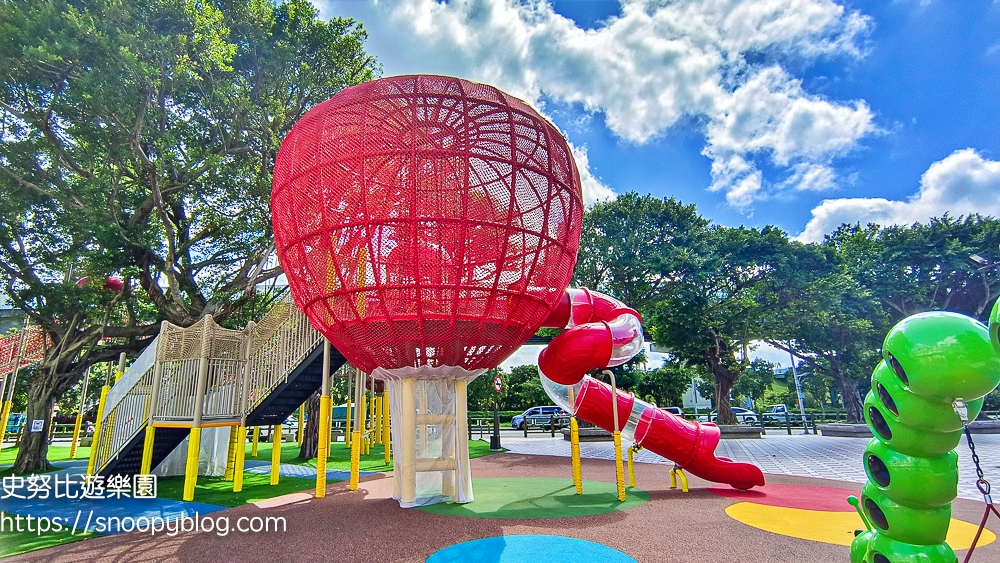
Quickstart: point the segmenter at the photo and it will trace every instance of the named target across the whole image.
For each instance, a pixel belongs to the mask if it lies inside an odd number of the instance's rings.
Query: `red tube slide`
[[[578,417],[609,431],[619,430],[635,443],[674,462],[692,474],[710,481],[726,483],[740,490],[764,485],[763,472],[756,466],[714,456],[720,437],[720,430],[714,424],[689,421],[640,400],[622,391],[617,391],[618,425],[614,422],[612,390],[609,385],[585,375],[587,371],[622,364],[642,350],[642,332],[639,314],[611,297],[584,289],[567,289],[562,302],[544,325],[569,329],[554,339],[539,357],[539,367],[546,391],[552,399]]]

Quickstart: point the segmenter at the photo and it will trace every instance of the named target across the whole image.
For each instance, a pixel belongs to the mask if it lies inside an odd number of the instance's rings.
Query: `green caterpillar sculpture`
[[[851,563],[956,563],[957,557],[945,540],[951,519],[951,501],[957,496],[958,474],[956,447],[963,436],[963,422],[954,407],[956,400],[963,400],[970,420],[974,420],[982,408],[983,397],[1000,384],[1000,299],[991,313],[989,328],[968,316],[940,311],[918,314],[903,320],[890,330],[883,344],[883,360],[874,370],[871,389],[864,402],[865,418],[874,435],[864,454],[864,465],[868,478],[859,500],[852,496],[849,500],[859,511],[868,529],[856,536],[851,546]]]

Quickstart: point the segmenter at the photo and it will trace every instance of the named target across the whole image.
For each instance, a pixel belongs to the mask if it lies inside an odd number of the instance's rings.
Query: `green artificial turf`
[[[616,484],[596,481],[583,481],[583,495],[576,495],[572,480],[557,478],[489,478],[484,479],[473,479],[474,502],[466,504],[445,503],[419,507],[423,511],[444,515],[487,518],[515,519],[530,518],[560,518],[586,516],[625,510],[649,501],[649,493],[635,487],[627,490],[626,501],[618,502]]]
[[[89,539],[100,535],[94,533],[70,535],[70,530],[64,529],[58,533],[51,531],[40,535],[36,532],[12,532],[6,531],[0,532],[0,558],[65,544],[85,539]],[[22,527],[26,525],[22,520]]]
[[[231,507],[255,502],[291,493],[306,491],[315,492],[315,479],[281,476],[277,485],[271,486],[269,475],[249,473],[244,473],[243,490],[238,493],[233,493],[233,481],[226,481],[221,477],[199,477],[194,498],[195,502]],[[182,500],[184,479],[183,475],[158,478],[158,498]]]
[[[67,446],[49,446],[48,450],[47,459],[55,466],[49,471],[56,471],[62,468],[61,461],[69,461],[70,448]],[[18,449],[16,446],[5,446],[0,453],[0,465],[12,465],[15,461]],[[81,447],[77,449],[75,461],[87,461],[90,454],[90,447]],[[13,471],[9,467],[4,469],[0,469],[0,477],[13,475]],[[46,473],[36,471],[35,473]]]
[[[49,446],[48,451],[47,458],[50,462],[65,461],[69,461],[70,447],[66,446]],[[17,446],[5,444],[4,447],[0,452],[0,465],[10,465],[14,463],[18,450]],[[89,457],[91,449],[90,447],[78,447],[76,455],[75,461],[87,461]]]

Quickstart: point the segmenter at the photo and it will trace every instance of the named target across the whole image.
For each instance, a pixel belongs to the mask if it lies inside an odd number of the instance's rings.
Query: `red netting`
[[[29,326],[23,340],[24,349],[21,354],[19,369],[40,361],[44,355],[47,339],[40,326]],[[0,338],[0,378],[13,372],[18,356],[18,347],[21,342],[21,331],[13,334]]]
[[[499,364],[535,332],[558,301],[570,279],[576,259],[583,212],[578,173],[567,144],[557,130],[523,102],[492,87],[445,76],[403,76],[378,80],[347,89],[308,112],[284,140],[276,161],[271,206],[278,254],[296,303],[315,325],[353,364],[364,370],[426,365],[489,368]]]

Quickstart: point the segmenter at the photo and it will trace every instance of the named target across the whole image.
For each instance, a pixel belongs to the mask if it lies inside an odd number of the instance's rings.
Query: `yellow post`
[[[95,424],[94,433],[92,441],[91,452],[86,473],[88,475],[94,475],[96,459],[99,448],[99,441],[101,437],[103,423],[102,425],[107,396],[111,388],[108,384],[102,387]]]
[[[634,447],[630,447],[628,450],[627,460],[628,464],[628,468],[629,486],[633,488],[636,486],[635,480],[634,461]]]
[[[326,473],[327,459],[329,455],[331,420],[331,410],[332,406],[330,392],[331,344],[324,340],[323,371],[321,387],[320,405],[318,423],[317,475],[315,497],[320,498],[325,497],[326,487]]]
[[[274,425],[272,428],[272,451],[271,460],[270,481],[270,485],[277,485],[279,482],[279,475],[281,455],[282,431],[281,425]]]
[[[359,470],[361,443],[361,430],[354,430],[352,434],[353,441],[351,449],[350,482],[350,490],[357,490],[359,482]]]
[[[236,466],[237,454],[237,446],[243,446],[243,444],[238,442],[238,436],[237,431],[239,427],[230,427],[230,434],[227,453],[227,460],[226,469],[224,477],[224,481],[231,481],[234,479]]]
[[[256,425],[253,429],[252,440],[252,446],[251,457],[256,458],[258,455],[258,447],[260,432],[260,427]]]
[[[86,399],[89,378],[90,376],[90,369],[89,366],[84,375],[81,392],[80,406],[78,410],[78,414],[76,418],[70,452],[70,459],[75,459],[77,451],[83,420],[83,412]]]
[[[614,439],[615,457],[616,480],[617,484],[618,496],[619,501],[626,501],[623,459],[621,445],[621,436],[620,431],[615,431],[613,435]]]
[[[185,471],[185,477],[182,500],[187,501],[193,501],[197,481],[199,466],[199,458],[202,427],[193,427],[190,432],[189,439]]]
[[[570,419],[571,441],[572,474],[574,486],[576,490],[576,494],[583,494],[581,458],[579,436],[579,426],[576,417],[572,416]]]
[[[140,474],[147,474],[151,473],[152,456],[154,447],[155,435],[155,427],[147,425],[145,431],[143,450],[141,462]]]
[[[238,445],[236,449],[236,458],[234,466],[233,487],[233,492],[242,492],[243,478],[246,450],[246,427],[241,425],[234,429],[237,435]]]
[[[316,498],[324,498],[326,490],[326,474],[327,458],[329,457],[330,435],[331,399],[330,395],[322,395],[320,398],[319,440],[317,458],[317,471]]]
[[[616,379],[614,373],[609,370],[603,370],[601,373],[610,377],[612,389],[612,399],[614,430],[613,436],[614,440],[615,457],[616,479],[619,501],[625,501],[625,485],[623,464],[621,446],[621,438],[619,424],[617,393]]]
[[[299,414],[297,424],[297,441],[298,447],[302,447],[303,440],[304,436],[304,423],[305,409],[306,405],[304,402],[299,409]]]
[[[387,466],[391,461],[390,456],[391,445],[390,418],[390,407],[388,397],[386,394],[383,399],[382,408],[383,408],[382,423],[382,430],[384,453],[384,462]]]
[[[6,436],[6,430],[12,406],[12,401],[3,401],[2,409],[0,409],[0,424],[3,424],[0,427],[0,448],[1,450],[3,441]]]

